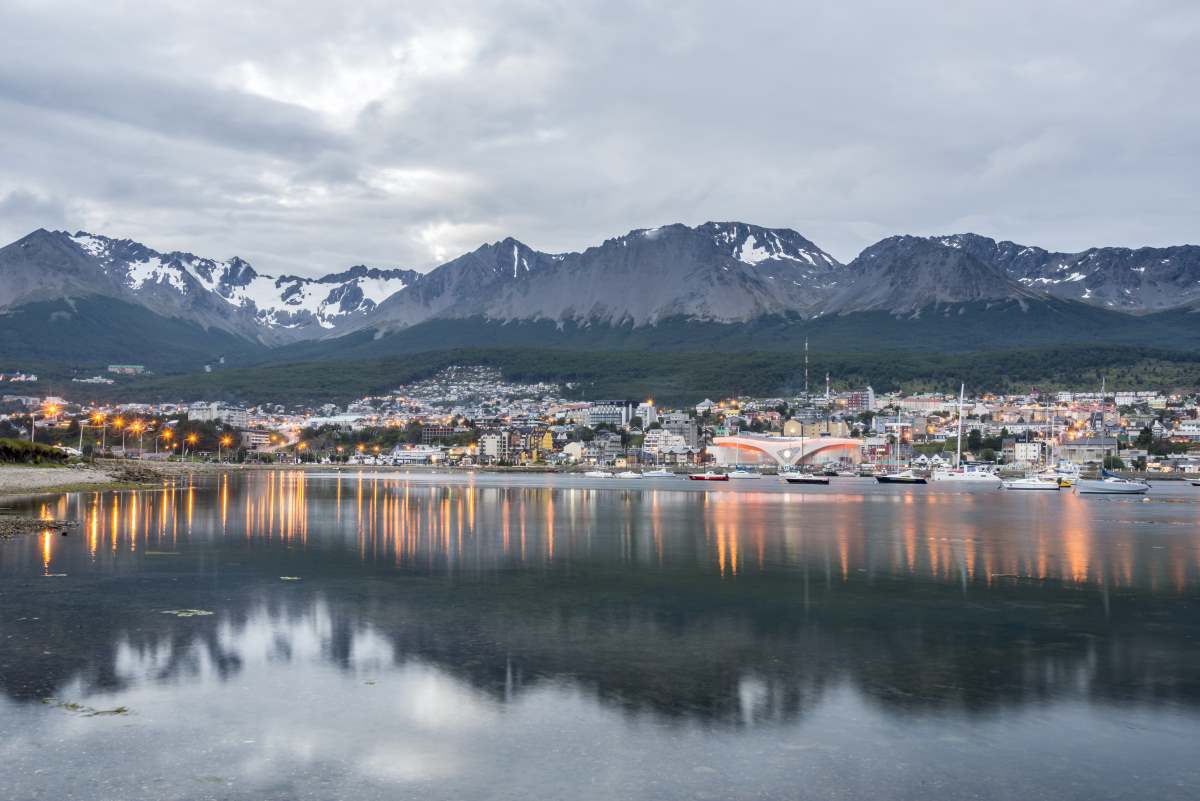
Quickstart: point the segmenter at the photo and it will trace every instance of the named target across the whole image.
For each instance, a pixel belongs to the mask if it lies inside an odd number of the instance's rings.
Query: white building
[[[1174,436],[1187,437],[1194,442],[1200,442],[1200,420],[1187,420],[1179,423],[1178,427],[1171,433]]]
[[[664,429],[652,429],[645,432],[642,446],[643,450],[656,454],[667,448],[689,446],[685,437]]]
[[[494,462],[507,460],[509,456],[508,437],[501,432],[484,432],[479,439],[479,453],[482,460]]]
[[[648,400],[638,405],[636,409],[635,415],[641,419],[643,429],[659,421],[657,410],[652,400]]]
[[[592,403],[587,412],[587,425],[593,428],[598,425],[606,424],[616,427],[622,427],[627,426],[631,418],[631,405],[624,401],[612,400],[610,401],[599,401]]]
[[[438,464],[444,461],[446,457],[445,451],[440,447],[428,445],[409,445],[403,446],[397,445],[386,458],[393,464]]]

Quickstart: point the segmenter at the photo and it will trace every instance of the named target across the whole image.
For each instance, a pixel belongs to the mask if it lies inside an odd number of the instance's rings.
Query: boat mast
[[[961,468],[962,444],[962,428],[963,410],[965,391],[965,383],[960,385],[960,395],[958,409],[957,438],[957,447],[955,467]]]

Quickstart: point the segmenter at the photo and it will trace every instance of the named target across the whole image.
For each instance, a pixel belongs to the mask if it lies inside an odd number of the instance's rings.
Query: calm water
[[[579,479],[396,477],[252,473],[156,491],[74,494],[6,504],[84,523],[67,537],[42,535],[0,544],[0,799],[829,799],[1196,799],[1200,792],[1200,488],[1161,485],[1148,501],[938,487],[890,488],[851,478],[827,488],[787,488],[769,480],[718,488],[649,480],[630,488]]]

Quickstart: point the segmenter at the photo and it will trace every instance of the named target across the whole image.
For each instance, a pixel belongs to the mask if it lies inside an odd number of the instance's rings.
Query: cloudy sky
[[[1192,0],[1080,0],[985,2],[631,2],[627,0],[376,2],[61,2],[2,0],[0,11],[0,236],[7,243],[37,227],[83,229],[216,257],[242,255],[264,272],[321,273],[358,263],[426,268],[506,234],[548,251],[579,249],[633,228],[732,219],[797,229],[843,261],[885,234],[975,232],[1053,248],[1200,242],[1200,4]]]

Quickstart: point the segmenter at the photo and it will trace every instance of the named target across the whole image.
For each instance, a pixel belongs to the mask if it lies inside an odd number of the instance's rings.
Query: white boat
[[[810,473],[794,472],[789,471],[780,474],[780,480],[785,483],[789,484],[804,485],[828,485],[830,482],[830,477],[822,475],[815,475]]]
[[[1060,486],[1065,488],[1075,486],[1080,479],[1081,475],[1080,468],[1072,463],[1063,461],[1059,461],[1056,465],[1047,468],[1039,474],[1044,477],[1056,479],[1059,482]]]
[[[1076,491],[1082,494],[1119,494],[1124,495],[1143,494],[1149,491],[1150,487],[1146,482],[1127,479],[1113,475],[1106,474],[1098,479],[1078,479],[1075,483]]]
[[[673,478],[676,474],[670,470],[663,468],[647,471],[642,475],[647,478]]]
[[[698,481],[730,481],[729,474],[711,471],[707,471],[702,473],[688,474],[689,480]]]
[[[616,474],[616,478],[621,479],[643,479],[643,474],[633,471],[623,471]]]
[[[1009,479],[1001,481],[1001,487],[1008,490],[1045,491],[1060,491],[1060,484],[1057,478],[1036,475],[1013,479]]]
[[[592,470],[584,473],[584,476],[590,478],[611,478],[614,476],[611,472],[600,470]]]
[[[912,469],[908,469],[898,472],[879,474],[875,476],[877,483],[910,484],[927,484],[926,478],[921,476],[916,475]]]
[[[762,474],[755,471],[746,470],[741,468],[737,468],[729,473],[728,477],[735,480],[742,479],[762,479]]]
[[[947,481],[995,484],[1000,482],[1000,477],[985,466],[967,464],[958,469],[950,468],[937,468],[931,474],[930,478],[934,481]]]

